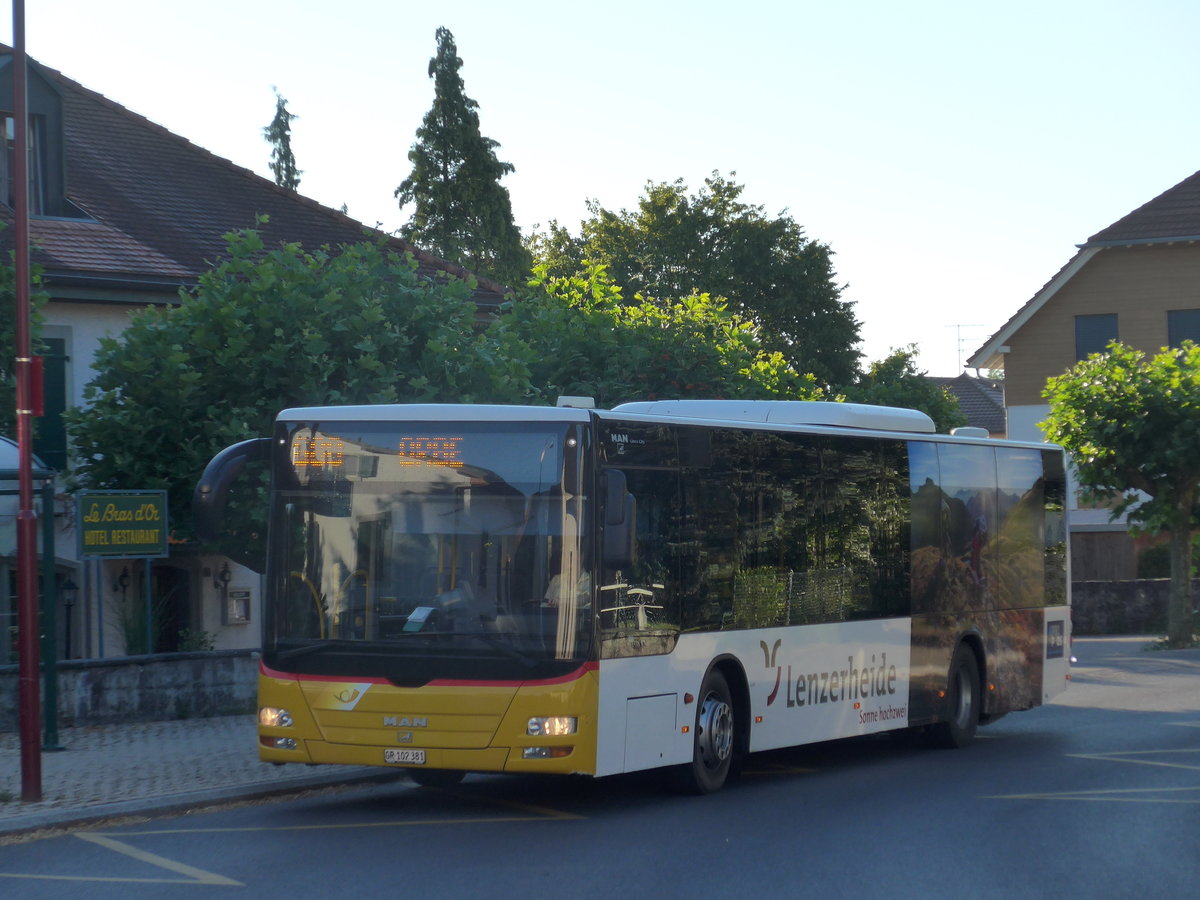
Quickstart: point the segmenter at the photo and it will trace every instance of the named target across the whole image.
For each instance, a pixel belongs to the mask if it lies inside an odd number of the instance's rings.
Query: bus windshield
[[[407,686],[439,679],[551,677],[576,667],[591,649],[592,585],[584,484],[585,430],[579,425],[560,423],[460,422],[405,423],[399,422],[280,422],[275,436],[264,637],[264,664],[284,672],[385,678]]]

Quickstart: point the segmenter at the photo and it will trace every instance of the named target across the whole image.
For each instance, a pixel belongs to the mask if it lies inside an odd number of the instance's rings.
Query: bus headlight
[[[266,727],[293,727],[293,720],[289,711],[283,708],[267,707],[263,707],[259,709],[258,718],[258,725]]]
[[[548,717],[533,717],[529,719],[527,727],[527,735],[544,736],[560,736],[573,734],[577,733],[577,718],[565,716],[550,716]]]

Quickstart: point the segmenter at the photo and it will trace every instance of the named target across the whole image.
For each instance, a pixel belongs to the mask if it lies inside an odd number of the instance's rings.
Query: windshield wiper
[[[281,660],[288,660],[321,653],[330,650],[361,650],[364,642],[345,639],[320,639],[310,641],[302,645],[276,650],[276,657]]]
[[[533,668],[539,663],[539,659],[512,646],[502,636],[478,632],[426,632],[400,636],[401,640],[391,640],[384,642],[347,639],[319,639],[297,646],[276,650],[275,658],[279,660],[293,660],[308,656],[321,655],[325,653],[370,656],[391,655],[401,648],[412,650],[414,643],[428,649],[447,639],[452,642],[457,638],[468,638],[481,642],[505,656],[518,661],[528,668]]]
[[[532,668],[538,664],[539,660],[507,643],[503,638],[512,636],[507,634],[503,635],[484,632],[463,632],[457,634],[478,640],[497,650],[502,654],[518,661],[528,668]]]

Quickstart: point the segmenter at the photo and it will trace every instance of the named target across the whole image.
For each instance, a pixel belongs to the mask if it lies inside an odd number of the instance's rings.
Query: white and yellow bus
[[[599,776],[670,766],[697,792],[717,791],[748,753],[891,730],[918,729],[953,747],[970,742],[978,724],[1048,701],[1068,684],[1070,628],[1062,451],[1051,446],[992,440],[972,429],[941,436],[922,412],[852,404],[686,400],[630,403],[606,411],[579,406],[397,405],[288,409],[278,416],[274,436],[232,446],[213,459],[196,491],[199,533],[216,535],[228,485],[248,459],[270,459],[271,485],[258,726],[260,758],[275,763],[401,766],[420,784],[451,784],[468,772],[578,773]]]

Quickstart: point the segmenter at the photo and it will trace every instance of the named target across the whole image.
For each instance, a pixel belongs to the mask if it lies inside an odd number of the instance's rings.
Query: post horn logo
[[[781,682],[782,668],[776,664],[776,657],[781,645],[781,639],[777,639],[769,650],[765,641],[760,641],[760,646],[764,654],[764,664],[767,669],[774,667],[776,671],[775,684],[767,699],[767,705],[770,706],[774,701],[778,694]]]

